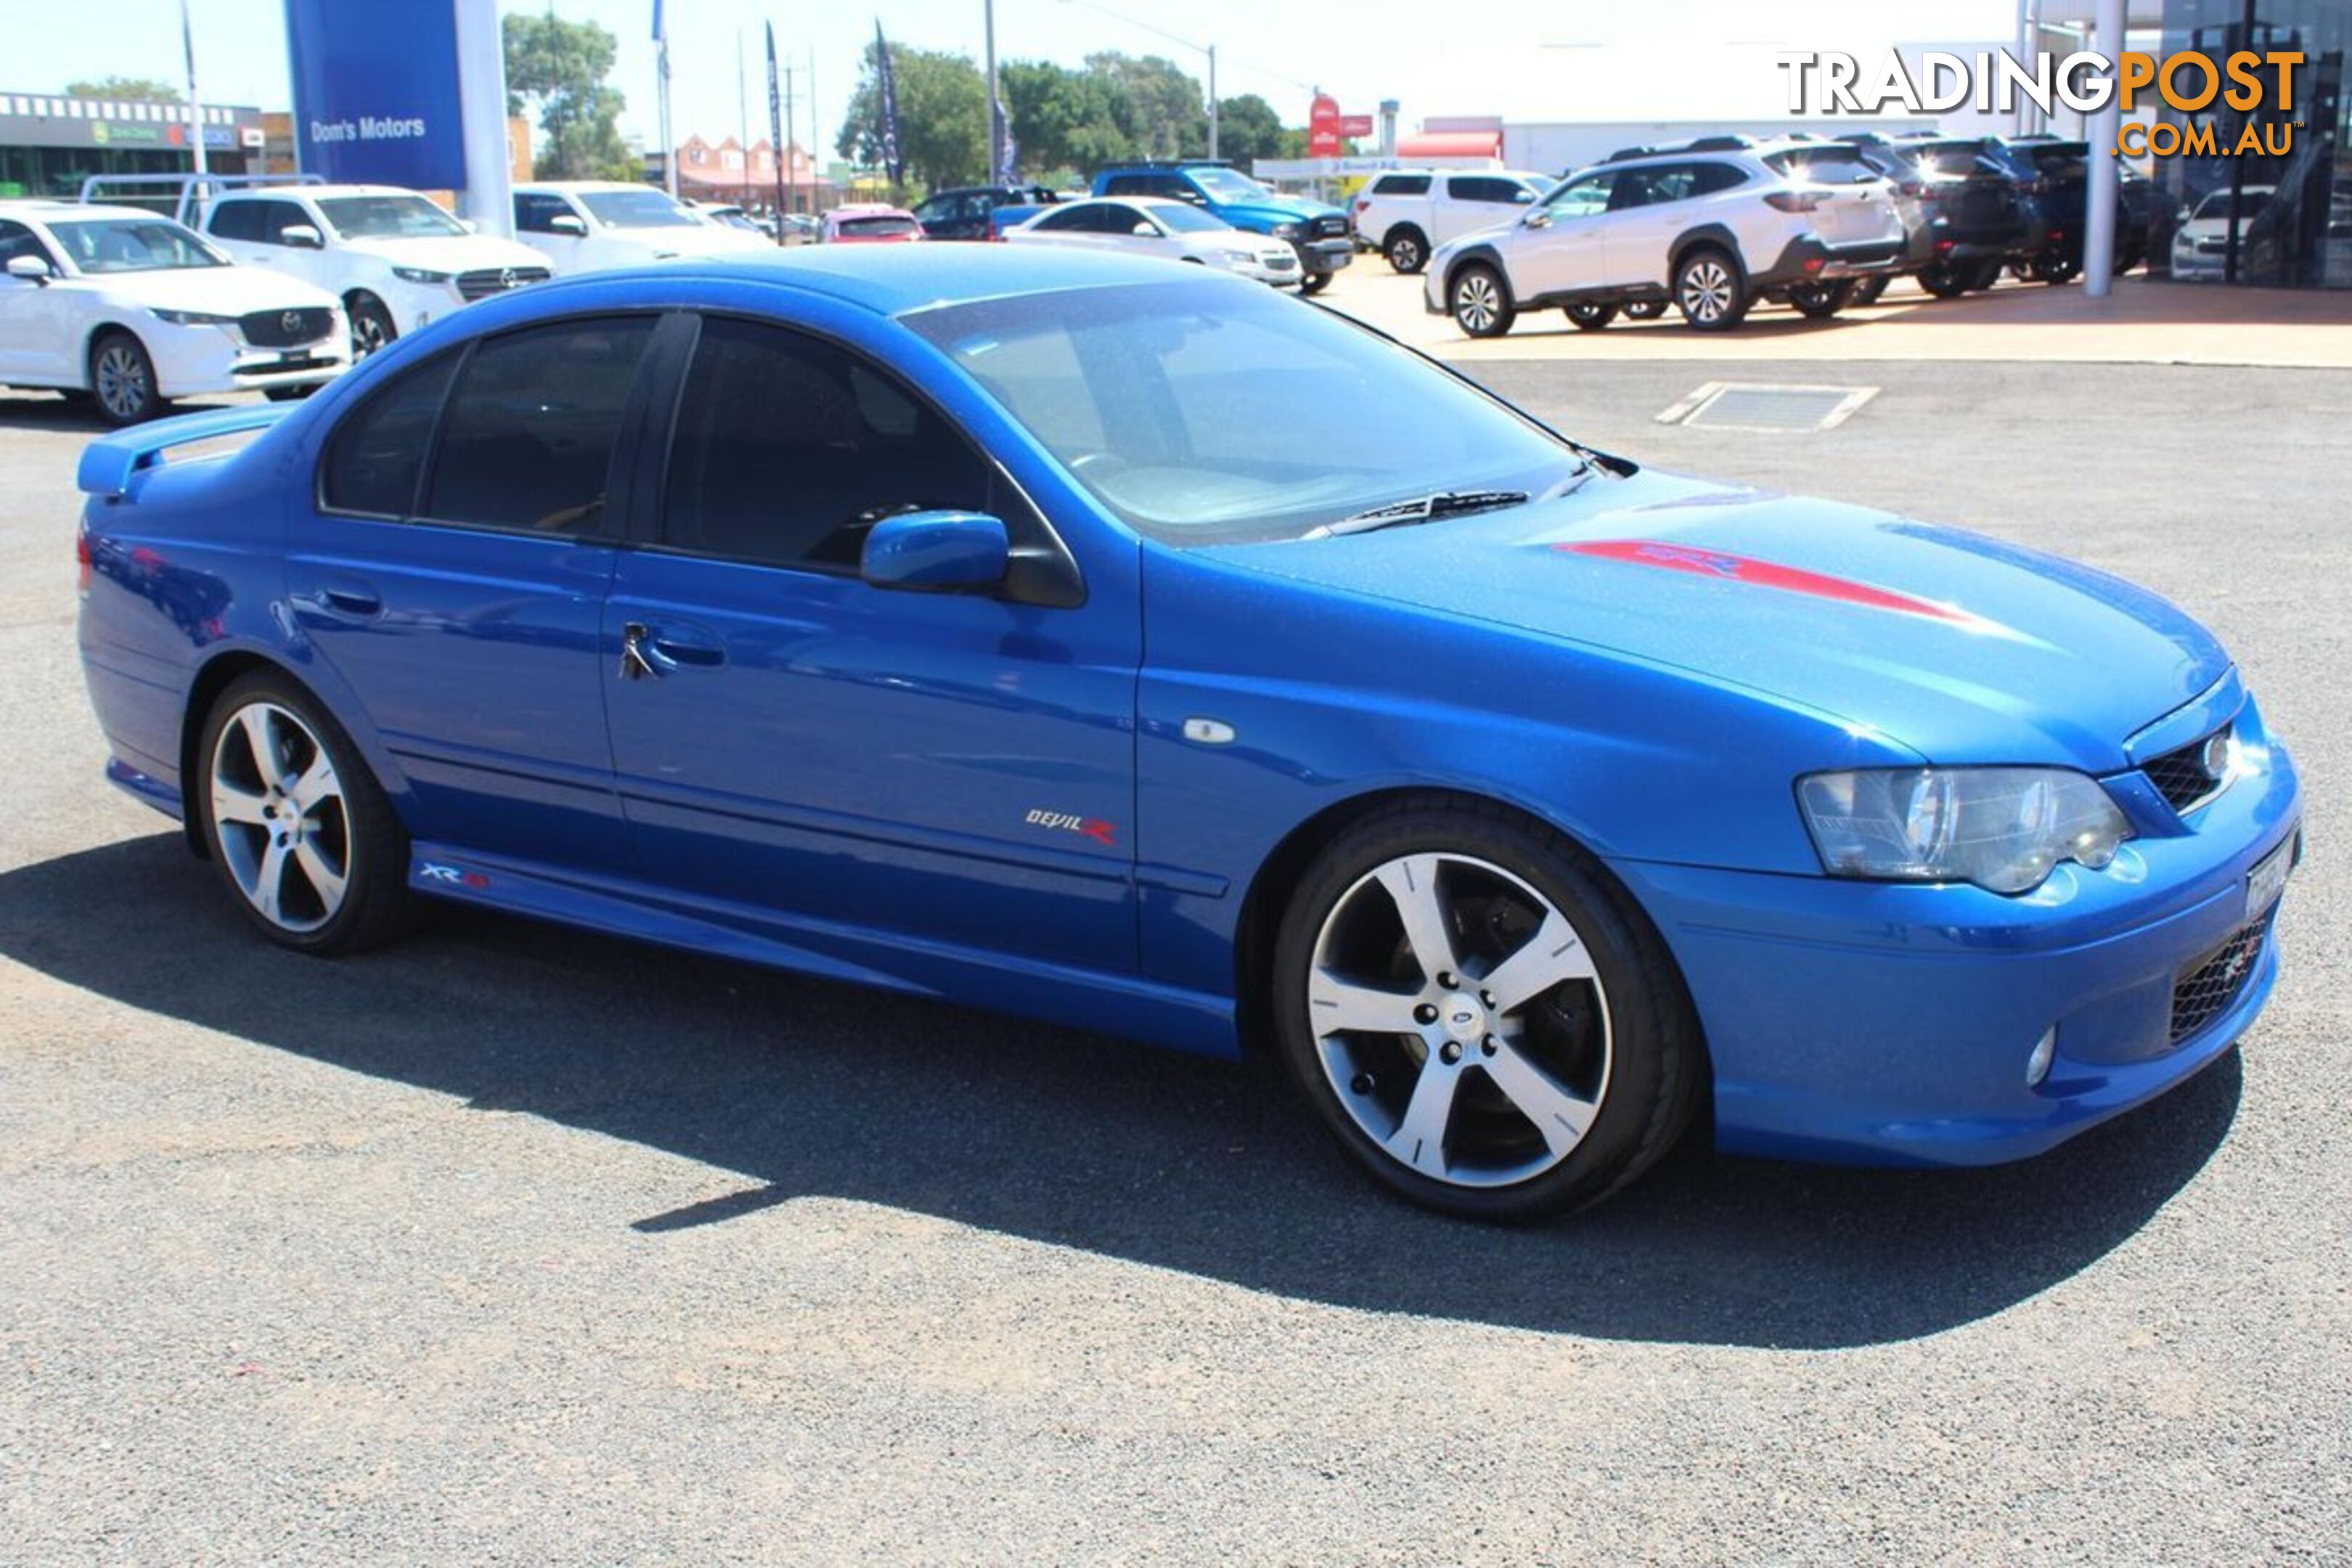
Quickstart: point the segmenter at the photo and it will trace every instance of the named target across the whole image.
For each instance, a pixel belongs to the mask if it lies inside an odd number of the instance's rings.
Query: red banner
[[[1339,136],[1349,139],[1368,137],[1373,134],[1375,126],[1374,118],[1369,115],[1342,115],[1338,119],[1337,129]]]
[[[1318,94],[1314,98],[1310,108],[1308,150],[1310,157],[1338,156],[1340,151],[1343,133],[1340,129],[1341,115],[1337,100],[1327,94]]]

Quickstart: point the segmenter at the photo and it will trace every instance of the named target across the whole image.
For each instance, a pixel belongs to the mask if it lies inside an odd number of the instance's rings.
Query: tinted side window
[[[1045,214],[1038,218],[1034,226],[1040,232],[1063,231],[1084,231],[1088,227],[1095,210],[1091,207],[1073,207]]]
[[[1525,187],[1517,182],[1488,176],[1453,176],[1447,182],[1447,194],[1454,199],[1461,201],[1507,205],[1527,202],[1528,196]]]
[[[221,238],[238,240],[255,240],[260,237],[259,204],[249,202],[222,202],[214,207],[207,225],[208,232]]]
[[[330,442],[322,479],[322,502],[328,510],[398,518],[411,516],[432,432],[460,353],[452,352],[405,373],[372,395],[343,419]]]
[[[37,237],[26,225],[11,220],[0,220],[0,266],[19,256],[32,257],[48,262],[54,270],[56,263]]]
[[[1696,166],[1685,163],[1630,170],[1620,173],[1609,208],[1615,211],[1681,201],[1693,196]]]
[[[654,325],[650,316],[563,321],[485,340],[476,345],[447,402],[424,515],[448,521],[552,532],[593,533],[602,525],[605,489],[623,410]]]
[[[1744,170],[1731,163],[1709,163],[1692,166],[1691,181],[1687,195],[1691,196],[1707,195],[1736,188],[1748,183],[1749,176]]]
[[[519,193],[514,197],[516,225],[519,230],[541,233],[551,232],[551,219],[572,214],[569,205],[562,196],[544,194]]]
[[[252,237],[265,243],[286,245],[284,232],[287,228],[299,226],[318,226],[300,206],[291,202],[272,200],[255,202],[257,232]]]
[[[1431,187],[1431,175],[1390,174],[1382,176],[1375,183],[1375,194],[1386,196],[1405,196],[1426,195]]]
[[[705,323],[677,412],[664,499],[664,541],[673,547],[759,563],[850,572],[857,565],[866,532],[874,521],[898,512],[936,508],[985,510],[989,502],[989,471],[974,449],[941,418],[845,349],[767,324],[715,318]]]

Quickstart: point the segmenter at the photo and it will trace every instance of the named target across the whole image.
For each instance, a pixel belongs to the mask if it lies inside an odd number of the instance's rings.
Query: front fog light
[[[2053,1063],[2057,1039],[2057,1026],[2053,1024],[2032,1047],[2026,1066],[2025,1081],[2029,1089],[2039,1088],[2048,1077]]]

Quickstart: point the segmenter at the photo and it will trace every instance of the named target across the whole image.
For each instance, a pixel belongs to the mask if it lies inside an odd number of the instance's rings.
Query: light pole
[[[999,87],[993,25],[993,0],[983,0],[984,26],[984,48],[987,92],[988,142],[989,158],[985,181],[993,185],[1003,178],[1004,126],[999,111]]]
[[[1088,0],[1062,0],[1066,4],[1078,5],[1206,56],[1208,84],[1208,157],[1213,160],[1219,157],[1219,112],[1217,89],[1217,49],[1213,44],[1202,44],[1170,32],[1154,25]]]

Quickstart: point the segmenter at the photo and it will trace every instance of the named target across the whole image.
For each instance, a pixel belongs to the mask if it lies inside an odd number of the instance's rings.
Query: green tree
[[[1278,159],[1287,156],[1286,133],[1275,109],[1258,94],[1248,94],[1219,100],[1219,156],[1244,167],[1256,159]]]
[[[539,177],[560,179],[638,179],[643,170],[621,141],[616,123],[625,98],[605,83],[615,59],[616,41],[614,34],[593,22],[572,23],[551,16],[508,15],[502,22],[509,114],[521,115],[535,107],[543,138],[534,167]]]
[[[95,80],[79,80],[67,83],[63,90],[67,96],[122,101],[162,102],[179,102],[184,98],[183,89],[155,79],[130,78],[110,75]]]
[[[1103,79],[1112,92],[1118,127],[1131,145],[1133,156],[1168,158],[1205,154],[1207,141],[1205,98],[1198,82],[1167,59],[1154,56],[1137,58],[1109,50],[1087,57],[1087,72]]]
[[[1120,125],[1122,108],[1116,87],[1108,79],[1091,71],[1072,71],[1052,63],[1013,61],[1000,67],[1000,81],[1024,171],[1034,176],[1064,170],[1087,175],[1101,165],[1134,157],[1134,147]]]
[[[988,130],[984,78],[968,55],[900,46],[890,48],[896,98],[899,114],[901,156],[910,182],[931,190],[977,182],[987,164]],[[877,49],[867,45],[858,82],[835,144],[838,153],[866,167],[882,164],[880,99]]]

